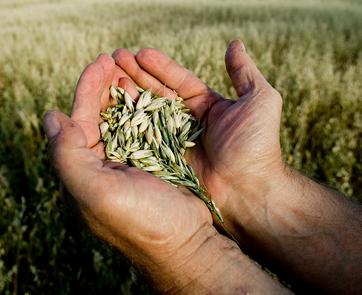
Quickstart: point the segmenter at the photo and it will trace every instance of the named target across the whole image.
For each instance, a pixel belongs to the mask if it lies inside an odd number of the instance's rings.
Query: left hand
[[[45,130],[50,141],[53,161],[57,173],[79,208],[82,215],[89,227],[100,237],[116,247],[135,262],[140,267],[147,269],[153,280],[158,282],[158,286],[165,286],[174,280],[173,274],[191,266],[195,253],[209,238],[218,234],[212,226],[212,219],[206,206],[187,190],[180,190],[150,174],[134,168],[103,160],[103,146],[101,142],[98,124],[100,119],[99,113],[112,103],[109,98],[110,84],[124,86],[133,96],[132,83],[122,71],[117,67],[110,56],[101,55],[95,62],[87,67],[80,77],[75,96],[71,118],[59,112],[48,112],[44,120]]]

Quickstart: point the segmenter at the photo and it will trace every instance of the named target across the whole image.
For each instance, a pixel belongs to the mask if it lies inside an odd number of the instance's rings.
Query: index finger
[[[72,109],[72,119],[78,123],[83,130],[87,140],[87,146],[90,147],[94,146],[99,140],[99,136],[100,134],[98,126],[99,120],[99,114],[101,106],[101,98],[104,87],[104,74],[103,69],[98,63],[93,63],[86,67],[80,78],[77,86]]]
[[[195,75],[162,52],[156,49],[150,48],[144,48],[137,53],[136,58],[139,65],[146,71],[168,87],[176,91],[182,98],[186,99],[205,94],[208,90],[208,87],[199,79]]]
[[[128,85],[126,78],[129,78],[120,68],[116,67],[113,59],[108,54],[101,54],[94,63],[88,65],[82,74],[78,82],[74,99],[72,110],[72,119],[76,121],[81,127],[86,135],[88,148],[96,145],[100,138],[100,134],[98,125],[101,121],[100,112],[104,110],[114,102],[110,99],[109,90],[110,85],[118,85],[120,82],[122,87],[126,87],[134,97],[135,90],[133,90],[132,85]]]

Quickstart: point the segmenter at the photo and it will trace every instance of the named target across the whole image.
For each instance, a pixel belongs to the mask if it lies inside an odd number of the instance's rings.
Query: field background
[[[0,0],[0,294],[66,294],[78,292],[82,294],[138,294],[150,292],[147,286],[131,265],[121,256],[90,236],[85,230],[78,226],[59,196],[58,183],[48,161],[44,134],[40,125],[46,109],[59,109],[69,113],[74,89],[81,70],[101,52],[111,53],[116,47],[126,47],[136,51],[143,47],[158,47],[192,70],[212,87],[229,97],[236,97],[225,71],[223,57],[228,41],[240,37],[267,78],[282,94],[285,99],[281,133],[285,161],[311,177],[341,191],[348,197],[358,202],[362,202],[362,1],[307,0],[189,1],[165,1],[84,1]]]

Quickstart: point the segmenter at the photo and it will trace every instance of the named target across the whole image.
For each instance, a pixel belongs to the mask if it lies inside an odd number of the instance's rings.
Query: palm
[[[151,175],[134,168],[129,168],[125,167],[114,169],[109,169],[106,167],[103,172],[103,177],[108,180],[108,183],[100,183],[98,180],[98,185],[103,186],[107,189],[108,200],[99,208],[107,212],[106,217],[109,222],[107,227],[128,239],[132,240],[133,246],[142,249],[146,249],[151,252],[156,251],[158,247],[167,243],[168,248],[172,247],[176,248],[183,244],[199,230],[203,225],[212,223],[208,211],[198,199],[192,197],[192,194],[186,190],[181,192],[173,187]],[[120,227],[120,225],[126,225],[133,230],[124,231],[126,227]],[[122,202],[119,198],[123,198]]]

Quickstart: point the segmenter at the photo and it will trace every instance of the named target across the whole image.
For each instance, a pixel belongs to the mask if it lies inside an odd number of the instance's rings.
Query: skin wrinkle
[[[91,209],[91,206],[89,206],[88,202],[83,201],[85,200],[89,200],[89,198],[87,197],[81,196],[84,195],[84,191],[82,190],[79,191],[77,190],[73,192],[74,193],[78,196],[75,203],[80,212],[81,212],[84,218],[87,218],[85,219],[89,221],[85,224],[87,224],[90,226],[94,223],[90,221],[93,220],[97,221],[98,224],[102,224],[104,228],[105,227],[103,223],[97,218],[97,214]],[[69,195],[72,195],[72,192],[68,192],[71,194]],[[92,216],[90,219],[89,216]],[[90,194],[85,194],[88,195]],[[74,202],[72,202],[73,203],[74,205]]]
[[[227,174],[225,175],[227,176],[220,174],[220,172],[213,166],[216,165],[216,164],[210,163],[212,164],[214,165],[210,166],[211,170],[212,168],[213,173],[217,174],[219,178],[223,179],[227,178],[228,176],[232,179],[236,176],[227,172],[229,172],[230,171],[226,165],[218,162],[218,164],[217,162],[218,167],[220,167],[220,165],[224,165],[223,171],[224,169]],[[236,191],[240,191],[240,189],[238,188],[236,188]],[[228,181],[224,180],[224,183],[228,183],[226,182]],[[274,165],[272,162],[269,164]]]
[[[227,177],[221,174],[220,173],[217,169],[213,168],[212,164],[210,167],[211,167],[212,173],[210,174],[216,174],[221,181],[221,182],[228,183],[226,178]],[[227,196],[222,204],[219,204],[220,208],[218,209],[222,209],[223,204],[225,204],[230,197],[231,196]],[[226,167],[225,167],[226,169],[228,168]],[[221,165],[223,165],[222,163]],[[227,169],[226,171],[228,171]],[[232,175],[231,176],[232,178]]]
[[[95,129],[100,135],[100,133],[99,129],[98,124],[92,120],[91,121],[87,119],[76,119],[76,121],[79,125],[83,125],[84,123],[88,125],[93,129]],[[94,147],[100,140],[100,137],[97,142],[96,140],[98,139],[96,139],[92,141],[96,141],[93,145],[88,146],[89,142],[87,137],[87,146],[90,148]],[[102,122],[101,119],[98,119],[99,122],[97,123],[100,123]]]
[[[97,157],[101,160],[105,160],[104,145],[102,141],[97,142],[94,146],[89,148],[91,151],[95,153]]]
[[[191,285],[195,285],[195,283],[202,286],[204,290],[207,290],[209,295],[210,290],[210,286],[208,284],[202,283],[202,280],[200,280],[200,276],[201,278],[206,272],[206,274],[210,274],[210,270],[214,270],[216,265],[221,262],[223,258],[224,259],[223,255],[218,255],[217,259],[215,260],[213,264],[208,266],[205,271],[196,277],[192,280],[186,285],[181,289],[184,289]],[[230,261],[228,258],[228,262],[223,270],[223,273],[227,273],[229,269],[231,269],[240,262],[235,260]],[[224,243],[224,247],[218,251],[222,252],[226,250],[228,254],[230,250],[234,250],[239,251],[239,249],[236,245],[236,244],[231,246],[230,243],[235,244],[232,242],[228,241],[228,247],[226,247]],[[223,281],[221,285],[221,286],[225,285],[225,281]],[[246,269],[246,271],[250,268],[249,264]],[[215,234],[215,238],[217,236],[216,232]],[[245,271],[245,268],[242,270]],[[218,279],[215,281],[218,282]],[[207,240],[204,244],[206,244]]]
[[[205,120],[207,120],[210,110],[214,107],[214,105],[218,103],[220,98],[215,95],[215,92],[210,88],[206,88],[206,90],[202,91],[199,93],[187,98],[183,98],[185,99],[185,105],[188,106],[192,100],[192,102],[196,101],[199,101],[197,109],[201,111],[202,115],[200,118],[199,114],[195,114],[194,110],[191,110],[194,115],[200,120],[201,124],[205,126],[204,124]],[[202,104],[207,104],[206,108],[204,108],[200,107],[200,98],[204,97],[206,98],[201,101]]]
[[[199,253],[202,248],[212,240],[210,239],[212,239],[217,236],[217,232],[213,232],[212,235],[208,235],[202,242],[200,245],[199,243],[197,247],[192,253],[188,254],[186,259],[184,258],[182,263],[178,265],[179,270],[180,269],[184,266],[188,264],[196,253]],[[183,245],[182,243],[179,248],[180,249],[183,247],[187,244],[189,244],[192,239],[195,239],[195,236],[199,234],[206,229],[209,233],[209,224],[204,223],[195,233],[194,235],[190,236],[190,238],[185,241]],[[176,293],[180,292],[187,287],[194,284],[196,281],[199,282],[198,279],[204,274],[200,273],[190,281],[185,285],[177,288],[180,290],[170,290],[165,292],[169,293],[167,292],[178,294]],[[203,272],[207,273],[208,270],[212,269],[213,265],[211,265],[207,267],[206,271]],[[178,252],[177,250],[176,253]]]
[[[270,111],[270,102],[265,102],[260,100],[256,100],[255,99],[254,104],[259,106],[254,107],[260,109],[262,108],[266,110],[267,110],[264,115],[268,116],[268,118],[276,125],[274,126],[279,126],[280,122],[280,117],[278,114],[275,116],[274,117],[275,113],[274,111]]]
[[[201,117],[201,122],[206,122],[202,125],[204,125],[204,129],[205,128],[203,133],[206,134],[208,134],[208,130],[210,126],[211,125],[209,119],[210,121],[210,117],[209,115],[213,108],[216,108],[218,104],[222,104],[226,102],[225,101],[219,100],[215,100],[215,102],[213,103],[211,103],[210,108],[204,114],[202,118]],[[222,116],[227,111],[225,110],[219,115]]]
[[[228,165],[228,163],[224,163],[216,158],[216,155],[213,155],[213,156],[215,160],[211,161],[210,162],[213,168],[213,171],[219,174],[220,176],[220,172],[218,171],[217,171],[219,167],[222,167],[223,173],[227,173],[227,175],[231,175],[233,177],[236,175],[231,174],[230,169]],[[233,146],[236,141],[235,142],[234,138],[229,138],[231,139],[227,139],[222,145],[230,148],[224,148],[223,146],[222,150],[232,149],[231,147]],[[238,170],[241,171],[251,163],[246,163],[243,167],[239,167]],[[209,154],[208,156],[209,160],[211,158]]]
[[[247,114],[245,114],[245,118],[241,119],[240,118],[236,118],[227,122],[228,129],[230,130],[229,135],[222,144],[224,146],[229,148],[234,145],[234,143],[238,144],[239,140],[240,134],[245,136],[250,142],[250,139],[257,138],[259,134],[260,130],[258,126],[253,126],[253,118],[248,116],[248,109],[243,111]],[[239,171],[243,169],[243,167],[238,167]],[[253,130],[249,129],[253,127]],[[257,132],[257,134],[254,133]]]
[[[131,247],[134,248],[135,246],[131,239],[124,236],[121,239],[117,230],[114,230],[105,223],[90,211],[88,211],[91,217],[93,215],[93,220],[99,225],[101,229],[98,228],[98,230],[94,228],[93,229],[98,235],[101,239],[109,244],[113,247],[117,247],[122,253]],[[143,268],[146,273],[150,276],[150,274],[144,266],[145,264],[141,261],[152,261],[152,257],[145,252],[142,247],[137,247],[137,251],[134,251],[130,257],[132,264],[134,264],[134,262],[142,268]],[[92,225],[94,226],[93,222],[89,221],[89,229]]]
[[[196,287],[199,291],[200,286],[203,290],[208,290],[206,291],[210,292],[210,286],[203,283],[202,282],[201,278],[203,277],[204,273],[200,273],[196,275],[194,273],[191,280],[192,281],[190,281],[177,290],[171,290],[168,292],[165,293],[176,294],[184,294],[185,289],[187,290],[191,285],[193,289],[194,287],[195,289],[195,284],[197,287]],[[210,266],[205,269],[205,273],[209,272],[213,267],[214,266]]]
[[[185,247],[185,245],[190,244],[192,240],[194,240],[196,236],[205,231],[209,229],[210,225],[208,222],[204,222],[194,234],[192,235],[181,244],[180,244],[178,248],[176,248],[176,253],[181,249]],[[194,251],[195,252],[188,255],[187,256],[193,255],[197,252],[211,239],[215,236],[216,236],[216,232],[212,235],[206,236],[206,239],[200,244],[197,247]],[[183,260],[183,263],[180,264],[180,268],[181,267],[190,261],[192,257],[191,257],[187,260]]]
[[[160,84],[159,86],[154,89],[150,86],[145,87],[151,89],[151,91],[157,93],[161,96],[168,96],[168,95],[172,90],[167,87],[167,85],[155,77],[152,76],[149,76],[150,79],[152,77],[153,83],[149,82],[146,82],[151,85],[155,83]],[[144,79],[140,79],[137,73],[147,76],[148,72],[139,64],[137,64],[136,73],[134,80],[138,81],[142,81]],[[137,60],[137,56],[135,56],[135,62]],[[175,95],[172,95],[172,99],[174,96]]]

